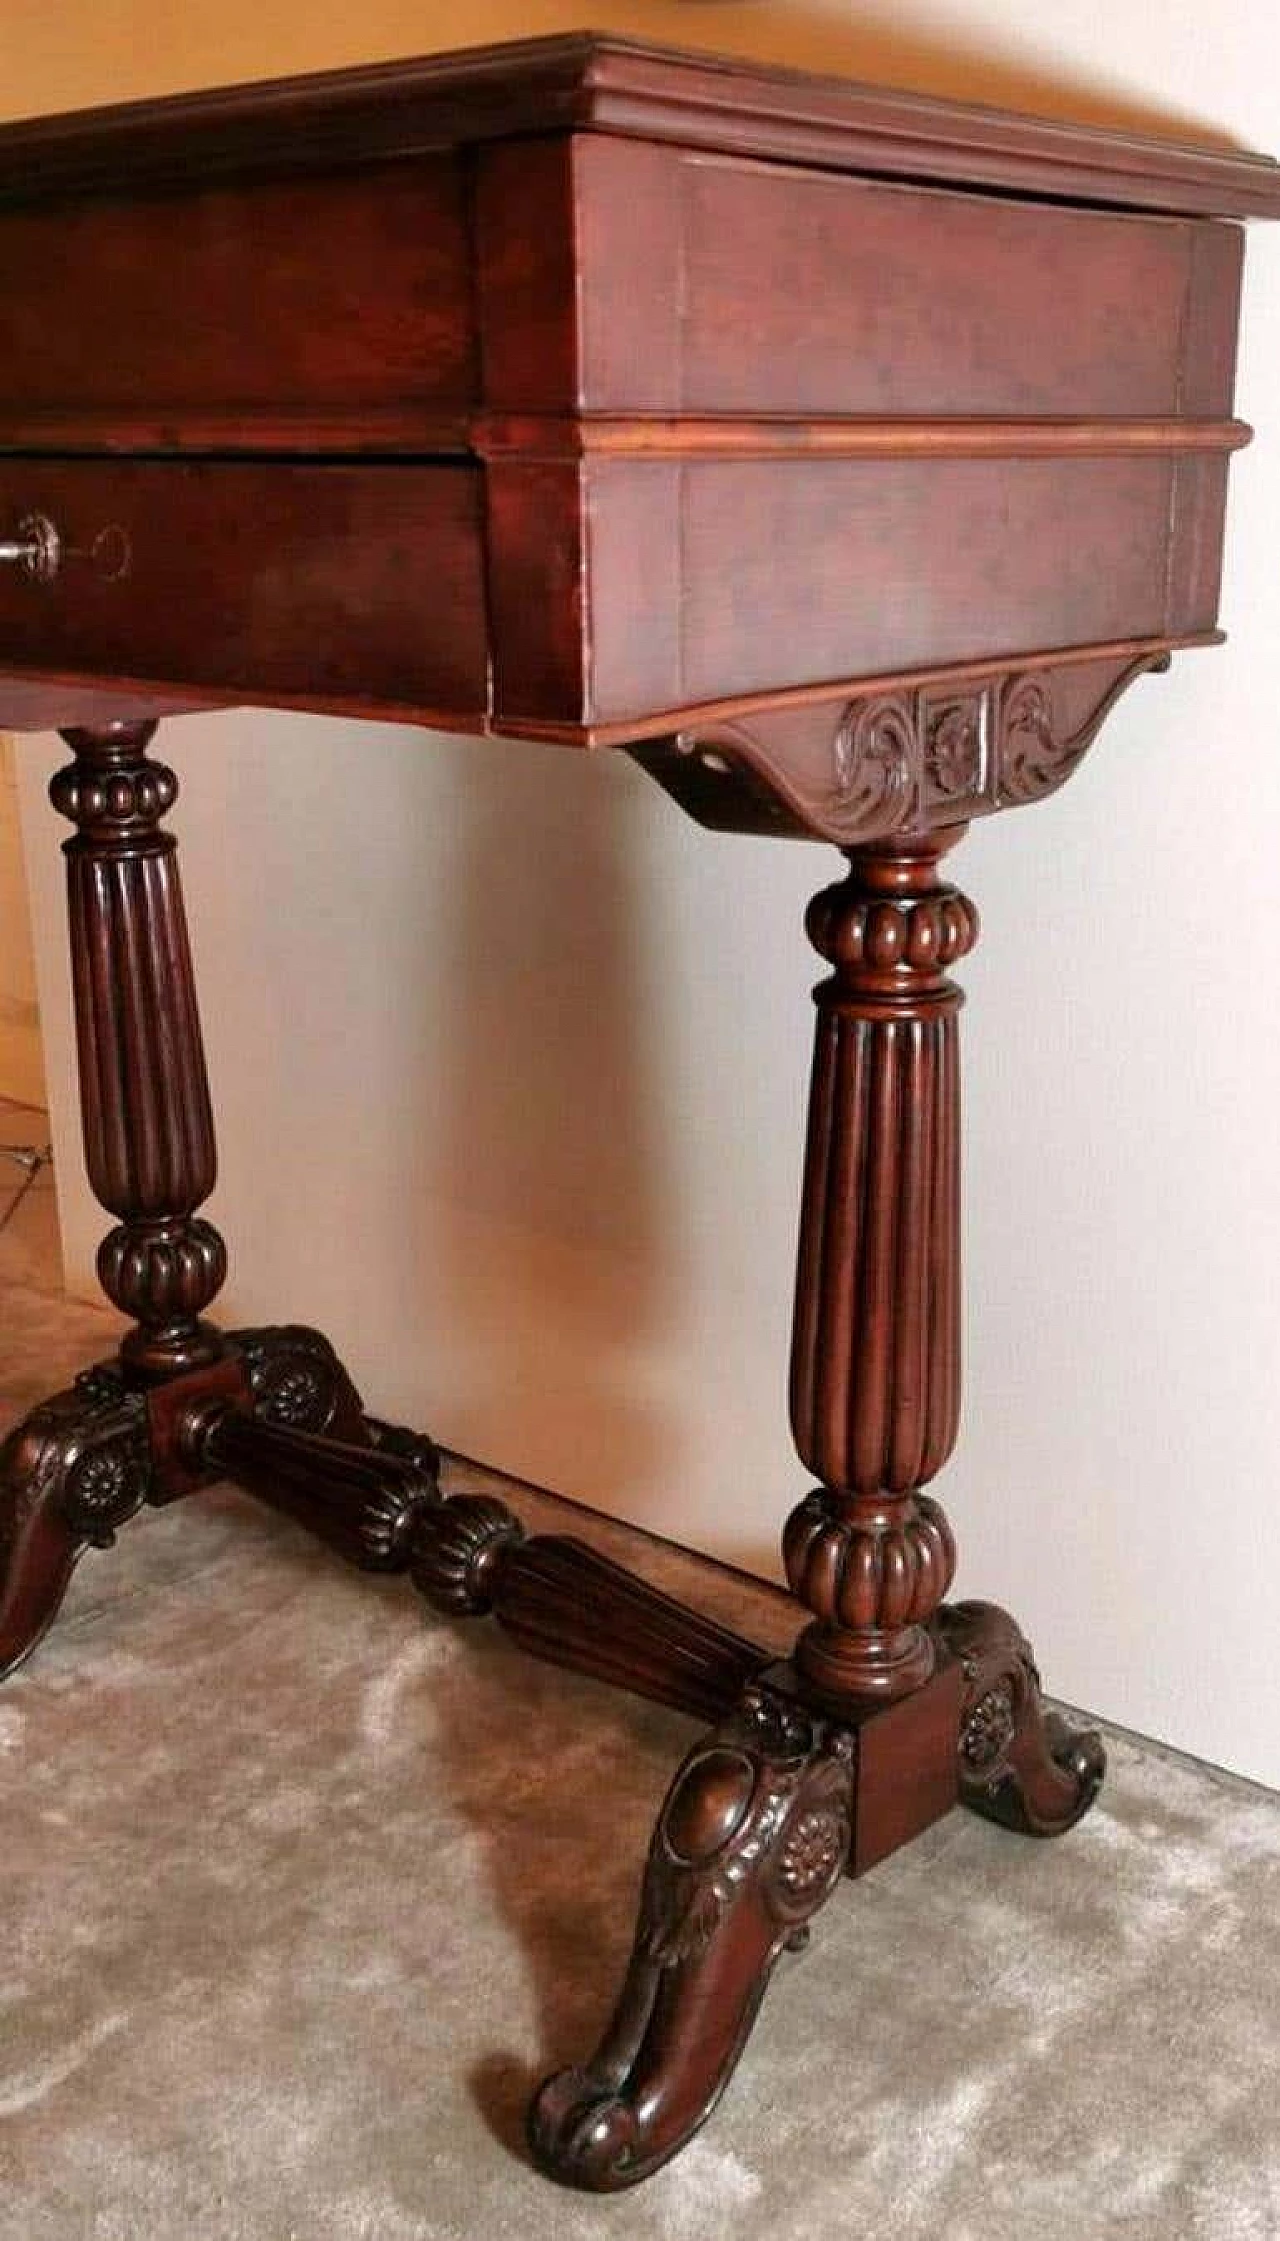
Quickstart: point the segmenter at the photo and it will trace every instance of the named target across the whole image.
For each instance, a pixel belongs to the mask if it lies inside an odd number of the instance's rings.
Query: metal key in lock
[[[32,580],[44,583],[53,581],[67,560],[89,560],[102,581],[116,581],[128,574],[132,558],[129,537],[120,526],[112,524],[98,532],[87,549],[68,545],[54,522],[44,513],[32,512],[20,519],[15,537],[0,540],[0,564],[16,565]]]

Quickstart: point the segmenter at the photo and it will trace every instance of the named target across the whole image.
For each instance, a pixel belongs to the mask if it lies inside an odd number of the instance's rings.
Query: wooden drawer
[[[486,646],[478,470],[464,464],[378,466],[28,460],[0,462],[0,535],[12,538],[33,515],[54,523],[62,546],[56,569],[43,581],[13,564],[0,570],[0,669],[212,689],[235,697],[336,707],[401,709],[473,726],[485,707]]]
[[[972,457],[591,457],[575,462],[496,460],[490,468],[489,508],[496,717],[504,729],[555,729],[569,716],[600,731],[674,728],[682,710],[847,680],[1129,640],[1194,637],[1212,630],[1216,617],[1227,454],[1150,451],[1135,454]]]

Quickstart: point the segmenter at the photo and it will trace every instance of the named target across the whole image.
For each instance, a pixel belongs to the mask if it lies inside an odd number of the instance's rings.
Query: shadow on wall
[[[0,48],[0,116],[17,116],[252,79],[335,68],[586,26],[993,105],[1222,146],[1223,134],[1192,113],[1146,103],[1068,65],[1028,56],[998,36],[941,18],[938,7],[917,7],[914,23],[900,6],[860,6],[853,21],[843,8],[714,0],[545,0],[473,0],[464,13],[445,0],[379,0],[364,10],[262,9],[258,0],[224,0],[216,12],[192,12],[142,0],[105,16],[98,0],[68,0],[56,10],[21,10],[21,50]]]
[[[220,1309],[227,1321],[305,1319],[329,1332],[376,1410],[424,1423],[447,1445],[571,1491],[643,1486],[672,1467],[658,1362],[680,1312],[682,1239],[675,1139],[688,1123],[685,1071],[664,1052],[650,834],[679,827],[667,800],[619,756],[244,711],[172,725],[165,747],[181,773],[180,831],[220,1140],[221,1186],[211,1212],[227,1233],[232,1270]],[[254,825],[252,879],[222,876],[218,837]]]
[[[580,1485],[616,1486],[621,1455],[627,1476],[646,1480],[658,1466],[663,1437],[644,1396],[644,1370],[672,1308],[671,1223],[661,1054],[653,1045],[661,1024],[643,859],[617,759],[500,740],[461,748],[471,767],[449,773],[452,843],[438,857],[440,952],[432,962],[436,998],[449,1001],[449,1026],[435,1036],[449,1086],[432,1143],[432,1172],[412,1211],[424,1259],[464,1331],[483,1335],[476,1375],[448,1399],[452,1445],[466,1447],[473,1410],[481,1453],[489,1457],[495,1408],[520,1427],[521,1466],[536,1479],[550,1461],[563,1466],[566,1423],[574,1424]]]

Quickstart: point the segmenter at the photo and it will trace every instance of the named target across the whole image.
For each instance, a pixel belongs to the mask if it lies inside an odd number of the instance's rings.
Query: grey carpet
[[[4,1950],[0,2044],[0,2233],[6,2241],[527,2241],[611,2235],[667,2241],[879,2235],[924,2241],[1278,2241],[1280,2212],[1280,1801],[1118,1737],[1100,1807],[1065,1841],[1035,1846],[958,1813],[826,1907],[807,1955],[783,1962],[731,2095],[698,2143],[637,2193],[605,2203],[552,2190],[525,2161],[520,2118],[531,2080],[590,2048],[623,1966],[650,1823],[691,1724],[519,1657],[490,1625],[437,1622],[404,1587],[351,1575],[304,1537],[234,1494],[219,1492],[132,1524],[113,1553],[86,1557],[59,1630],[0,1695]],[[733,1622],[785,1637],[785,1606],[707,1568],[698,1592]],[[598,1521],[592,1536],[678,1586],[701,1568]]]

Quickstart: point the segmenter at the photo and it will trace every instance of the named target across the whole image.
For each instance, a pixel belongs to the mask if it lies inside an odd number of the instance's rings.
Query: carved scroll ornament
[[[904,686],[693,726],[674,738],[632,751],[693,816],[714,827],[824,839],[846,848],[958,823],[1040,799],[1071,777],[1118,698],[1140,674],[1168,667],[1169,650],[1158,644],[1144,650],[1055,662],[1040,668],[939,672]]]

